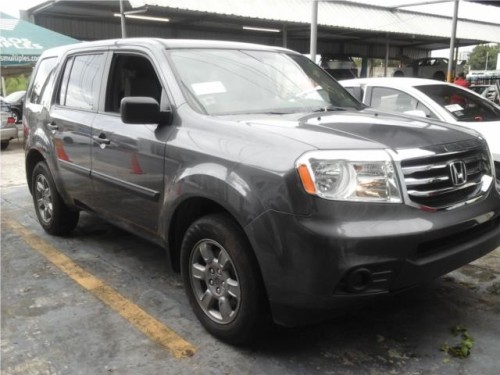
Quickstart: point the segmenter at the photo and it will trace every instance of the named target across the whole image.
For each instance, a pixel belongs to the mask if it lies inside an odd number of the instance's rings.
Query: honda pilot
[[[24,112],[26,173],[38,220],[46,232],[65,236],[77,226],[80,210],[88,211],[164,247],[170,268],[181,273],[188,299],[201,324],[212,334],[227,342],[238,344],[251,342],[270,321],[289,327],[328,318],[336,310],[413,287],[445,274],[492,251],[500,245],[500,200],[491,155],[486,142],[475,131],[436,121],[380,112],[362,105],[323,70],[306,57],[284,48],[227,42],[138,38],[82,43],[45,51],[40,57],[27,92]]]

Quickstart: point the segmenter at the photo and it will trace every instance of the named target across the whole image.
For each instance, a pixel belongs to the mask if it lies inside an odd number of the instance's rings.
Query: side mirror
[[[404,114],[413,116],[425,118],[427,117],[424,111],[420,110],[408,110],[410,111],[405,111]]]
[[[168,123],[171,118],[171,112],[160,112],[159,104],[153,97],[125,97],[121,100],[120,111],[121,119],[124,123],[131,124],[159,124]]]

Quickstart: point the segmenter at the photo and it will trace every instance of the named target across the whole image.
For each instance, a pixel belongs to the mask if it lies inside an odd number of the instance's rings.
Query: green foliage
[[[27,89],[29,81],[29,76],[27,76],[23,74],[20,75],[11,77],[7,77],[5,80],[5,87],[6,91],[5,95],[7,95],[13,92]]]
[[[488,56],[487,70],[495,70],[496,66],[498,54],[500,51],[500,44],[492,45],[483,44],[481,45],[477,45],[469,55],[469,61],[470,69],[475,70],[484,70],[486,63],[486,56]]]
[[[445,352],[453,357],[460,358],[467,358],[471,353],[472,348],[474,344],[474,340],[470,334],[468,333],[467,329],[461,326],[456,326],[452,328],[452,332],[454,336],[461,336],[461,341],[458,345],[450,346],[446,343],[441,346],[440,350]]]

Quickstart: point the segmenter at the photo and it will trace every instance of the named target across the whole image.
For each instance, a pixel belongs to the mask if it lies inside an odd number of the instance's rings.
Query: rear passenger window
[[[55,58],[47,58],[40,61],[36,74],[34,78],[30,93],[27,96],[27,100],[32,103],[37,104],[41,104],[42,99],[51,77],[54,73],[56,67],[57,59]]]
[[[58,104],[70,107],[87,110],[96,110],[97,108],[99,90],[102,76],[102,70],[104,63],[104,55],[100,54],[91,54],[72,57],[67,60],[64,70],[63,78],[59,89]]]

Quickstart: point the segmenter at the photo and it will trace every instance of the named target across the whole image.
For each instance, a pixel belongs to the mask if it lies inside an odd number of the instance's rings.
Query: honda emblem
[[[459,186],[465,184],[467,181],[467,173],[466,166],[465,162],[461,161],[456,161],[449,164],[449,168],[452,182],[454,186]]]

